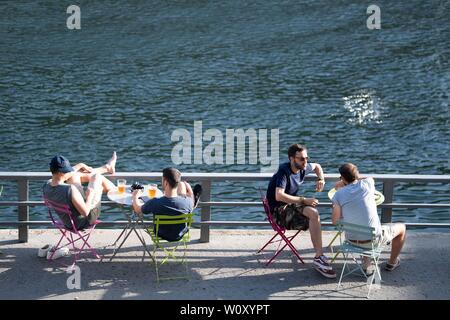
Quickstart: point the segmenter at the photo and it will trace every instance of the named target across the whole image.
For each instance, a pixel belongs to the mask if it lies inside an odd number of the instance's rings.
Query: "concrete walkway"
[[[0,299],[192,299],[233,299],[238,300],[259,299],[364,299],[368,289],[362,277],[350,276],[344,280],[343,289],[335,292],[337,279],[331,280],[324,278],[312,268],[313,249],[307,232],[294,242],[307,263],[302,265],[285,252],[267,268],[263,263],[270,253],[255,255],[256,251],[272,236],[272,231],[248,230],[212,230],[210,243],[199,243],[199,230],[192,230],[193,241],[189,246],[188,256],[191,279],[164,281],[158,285],[155,280],[155,270],[148,257],[142,262],[142,247],[133,234],[113,261],[100,263],[90,258],[81,260],[78,264],[81,270],[81,289],[68,289],[66,283],[69,275],[59,264],[37,257],[37,249],[47,243],[55,243],[58,237],[57,230],[31,230],[28,243],[17,243],[17,230],[0,230]],[[393,272],[382,271],[383,282],[381,286],[372,290],[371,299],[450,299],[449,259],[450,233],[441,233],[420,231],[410,232],[402,256],[402,265]],[[101,229],[95,232],[91,242],[98,248],[110,245],[121,230]],[[176,272],[179,267],[173,264],[163,266],[163,271]],[[342,259],[340,255],[334,265],[336,272],[341,271]],[[324,232],[324,247],[335,233]],[[98,250],[107,257],[111,255],[112,247]],[[388,255],[384,253],[382,267]]]

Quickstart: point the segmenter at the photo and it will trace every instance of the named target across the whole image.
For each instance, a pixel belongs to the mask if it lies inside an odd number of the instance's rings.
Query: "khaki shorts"
[[[304,206],[297,204],[288,204],[283,206],[275,207],[273,214],[275,221],[279,226],[288,230],[305,230],[305,231],[309,229],[309,220],[303,213]]]

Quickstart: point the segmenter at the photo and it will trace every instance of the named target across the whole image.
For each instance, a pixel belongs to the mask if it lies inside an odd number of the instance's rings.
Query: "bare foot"
[[[105,166],[106,169],[109,174],[114,174],[115,172],[115,167],[117,159],[117,156],[115,151],[114,151],[112,156],[110,160],[109,160]]]

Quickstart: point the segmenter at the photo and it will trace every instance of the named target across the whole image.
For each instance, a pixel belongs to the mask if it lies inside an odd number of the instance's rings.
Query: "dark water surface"
[[[0,1],[0,171],[47,171],[49,159],[59,152],[76,162],[100,165],[116,150],[119,156],[117,171],[157,171],[172,163],[170,155],[175,143],[169,138],[177,127],[192,132],[194,121],[202,121],[204,130],[213,128],[225,133],[225,129],[280,129],[279,153],[280,161],[285,161],[287,147],[294,142],[307,144],[311,161],[319,162],[328,173],[337,173],[338,165],[348,161],[357,164],[363,173],[450,174],[449,148],[450,132],[449,90],[450,77],[449,58],[450,44],[449,1],[378,1],[381,11],[381,30],[369,30],[366,26],[368,2],[347,1],[78,1],[81,11],[81,30],[68,30],[66,26],[66,3],[58,1]],[[401,184],[396,187],[395,202],[450,202],[449,186],[444,184],[423,185]],[[253,201],[257,199],[256,187],[264,184],[224,183],[215,185],[213,199]],[[449,222],[449,210],[394,210],[394,219],[411,222]],[[178,166],[185,172],[259,172],[261,165],[247,164],[220,165],[192,164]],[[213,211],[213,219],[236,219],[263,220],[261,208],[221,208]],[[2,199],[16,199],[16,188],[9,182],[1,181],[5,188]],[[14,220],[17,216],[15,208],[0,208],[1,219]],[[32,220],[46,217],[42,208],[32,208]],[[40,182],[31,184],[33,199],[39,199]],[[106,220],[122,218],[116,209]],[[313,196],[313,185],[306,184],[305,193]],[[329,209],[323,209],[323,220],[329,219]]]

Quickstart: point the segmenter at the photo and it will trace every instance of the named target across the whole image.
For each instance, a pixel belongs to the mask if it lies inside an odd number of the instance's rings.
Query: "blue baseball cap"
[[[54,156],[49,164],[50,166],[50,170],[53,172],[59,172],[66,173],[74,171],[73,167],[70,164],[69,160],[63,156],[59,155]]]

